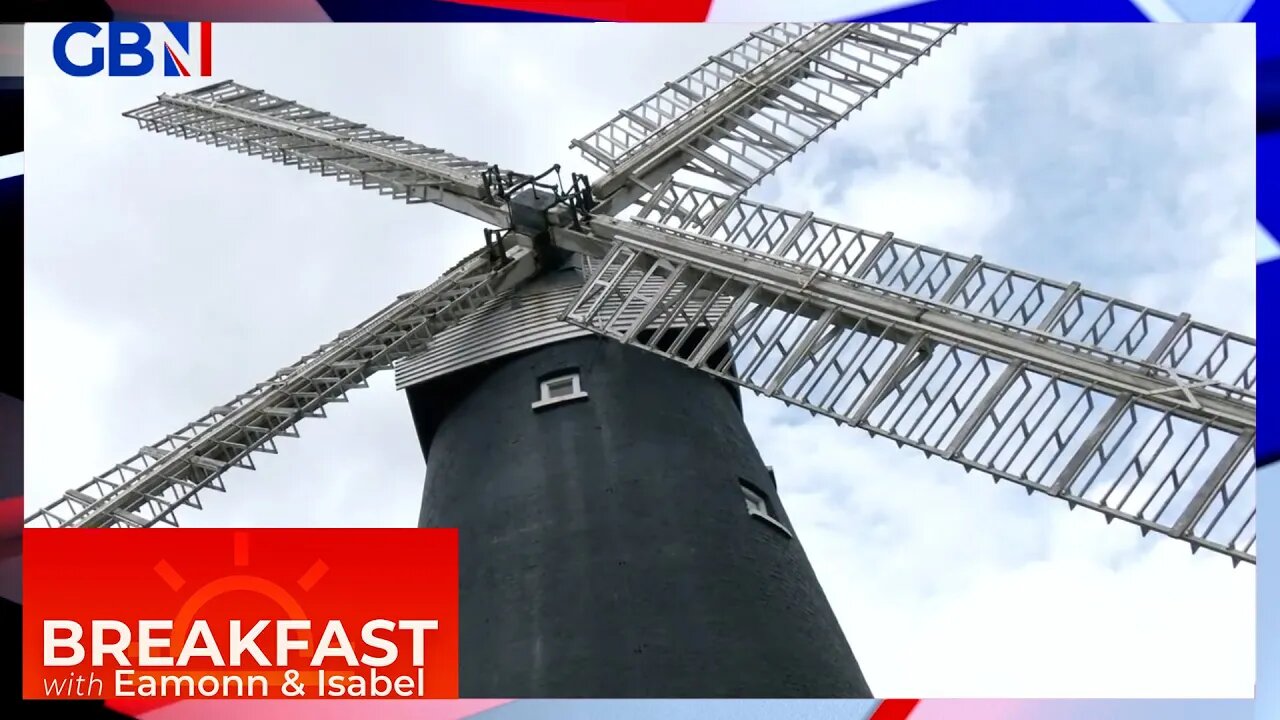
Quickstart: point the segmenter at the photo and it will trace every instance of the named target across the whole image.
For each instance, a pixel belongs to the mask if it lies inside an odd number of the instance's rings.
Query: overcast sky
[[[420,288],[482,242],[481,226],[439,208],[401,205],[343,185],[214,148],[141,132],[119,113],[208,79],[63,77],[50,61],[51,26],[29,26],[26,42],[26,479],[30,511],[284,367],[408,290]],[[1254,334],[1254,40],[1250,26],[968,26],[857,116],[761,188],[756,198],[1065,280]],[[1254,569],[1135,529],[986,478],[758,398],[746,398],[746,419],[766,462],[775,467],[785,505],[874,690],[884,696],[1252,696],[1254,671]],[[461,155],[539,172],[555,162],[586,172],[567,144],[746,33],[749,26],[223,26],[216,27],[216,77],[234,79]],[[187,526],[411,526],[417,518],[423,466],[406,403],[387,372],[322,421],[309,421],[254,473],[233,471],[228,496],[206,497],[206,511],[181,515]]]

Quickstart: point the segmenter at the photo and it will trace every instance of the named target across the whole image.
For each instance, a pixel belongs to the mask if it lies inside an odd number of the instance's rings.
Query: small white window
[[[740,480],[740,486],[743,493],[749,515],[766,523],[790,538],[792,533],[779,521],[773,515],[768,499],[745,481]]]
[[[743,485],[742,488],[746,502],[747,508],[750,513],[768,516],[770,515],[769,508],[766,500],[747,486]]]
[[[545,379],[540,382],[539,399],[532,404],[533,409],[588,397],[582,389],[580,375],[574,371]]]

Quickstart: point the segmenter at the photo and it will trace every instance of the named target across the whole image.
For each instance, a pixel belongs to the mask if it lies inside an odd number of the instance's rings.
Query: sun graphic
[[[200,611],[211,602],[224,595],[235,592],[250,592],[267,598],[280,608],[289,620],[306,620],[307,616],[300,603],[289,590],[277,583],[256,575],[240,573],[225,575],[210,581],[192,591],[174,616],[173,625],[173,647],[180,647]],[[187,585],[186,579],[167,560],[161,559],[152,569],[173,592],[178,593]],[[250,538],[248,532],[234,532],[233,537],[233,567],[246,569],[250,564]],[[329,567],[318,558],[294,583],[304,592],[311,591],[328,572]],[[277,685],[284,680],[284,670],[264,672],[254,671],[255,675],[264,676],[271,685]],[[297,682],[308,683],[319,675],[314,671],[301,671]],[[311,646],[313,638],[311,630],[304,630],[300,636]],[[224,674],[236,675],[249,670],[227,669]],[[204,672],[191,674],[214,674]]]

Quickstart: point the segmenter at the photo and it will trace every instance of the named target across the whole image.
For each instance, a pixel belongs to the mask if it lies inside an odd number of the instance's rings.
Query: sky
[[[140,131],[119,113],[208,79],[63,77],[50,60],[52,26],[29,26],[26,41],[26,474],[28,511],[36,508],[292,362],[405,292],[424,286],[483,241],[481,225],[436,207],[411,206],[233,153]],[[1254,44],[1251,26],[967,26],[866,108],[764,184],[752,197],[1045,275],[1254,334]],[[1255,569],[1126,526],[1022,490],[748,394],[744,414],[765,462],[775,467],[783,502],[872,687],[880,696],[1095,697],[1240,697],[1253,695]],[[556,164],[595,175],[567,144],[745,34],[754,26],[221,26],[217,27],[215,74],[469,157],[534,172]],[[308,421],[255,471],[228,474],[229,494],[202,497],[207,509],[180,516],[188,526],[410,526],[416,522],[424,467],[406,404],[387,372],[322,421]]]

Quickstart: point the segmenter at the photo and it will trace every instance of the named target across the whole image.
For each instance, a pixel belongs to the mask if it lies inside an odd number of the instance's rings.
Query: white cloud
[[[836,168],[809,165],[783,175],[777,184],[785,186],[786,207],[810,209],[818,217],[838,219],[875,232],[891,231],[898,237],[912,242],[942,247],[964,254],[981,254],[986,244],[995,239],[989,236],[1009,210],[1010,193],[1002,188],[982,185],[954,169],[925,167],[912,159],[867,168],[865,173],[856,168],[844,177],[831,173]]]
[[[91,473],[84,473],[78,456],[102,457],[107,449],[99,432],[75,433],[74,428],[94,428],[110,415],[110,406],[102,400],[103,395],[121,379],[120,325],[105,326],[84,322],[77,314],[39,287],[28,286],[25,299],[23,436],[28,488],[33,467],[62,481],[63,489],[89,481]],[[42,500],[51,500],[51,485],[41,484],[46,496]],[[75,452],[68,452],[68,445],[74,445]]]
[[[52,29],[38,25],[27,32],[27,394],[41,416],[28,417],[28,505],[42,504],[326,341],[408,289],[423,286],[480,242],[480,227],[438,209],[403,206],[327,181],[211,148],[143,134],[118,115],[160,93],[196,85],[143,79],[85,81],[57,76],[45,55]],[[1252,129],[1245,140],[1236,126],[1252,122],[1253,48],[1230,29],[970,26],[761,190],[763,200],[920,241],[1191,312],[1236,329],[1251,330],[1254,293],[1247,234],[1253,233]],[[1137,531],[961,469],[751,396],[746,417],[766,461],[775,466],[788,511],[875,691],[890,695],[1247,695],[1253,691],[1253,570]],[[585,172],[566,144],[745,33],[747,26],[469,27],[345,26],[221,27],[217,63],[228,77],[465,155],[539,172],[554,162]],[[386,375],[322,421],[307,421],[257,473],[231,473],[229,495],[208,497],[206,511],[182,516],[195,525],[408,525],[416,522],[422,462],[403,398]],[[1132,88],[1154,87],[1168,97],[1145,97]],[[1176,45],[1181,66],[1161,67]]]

